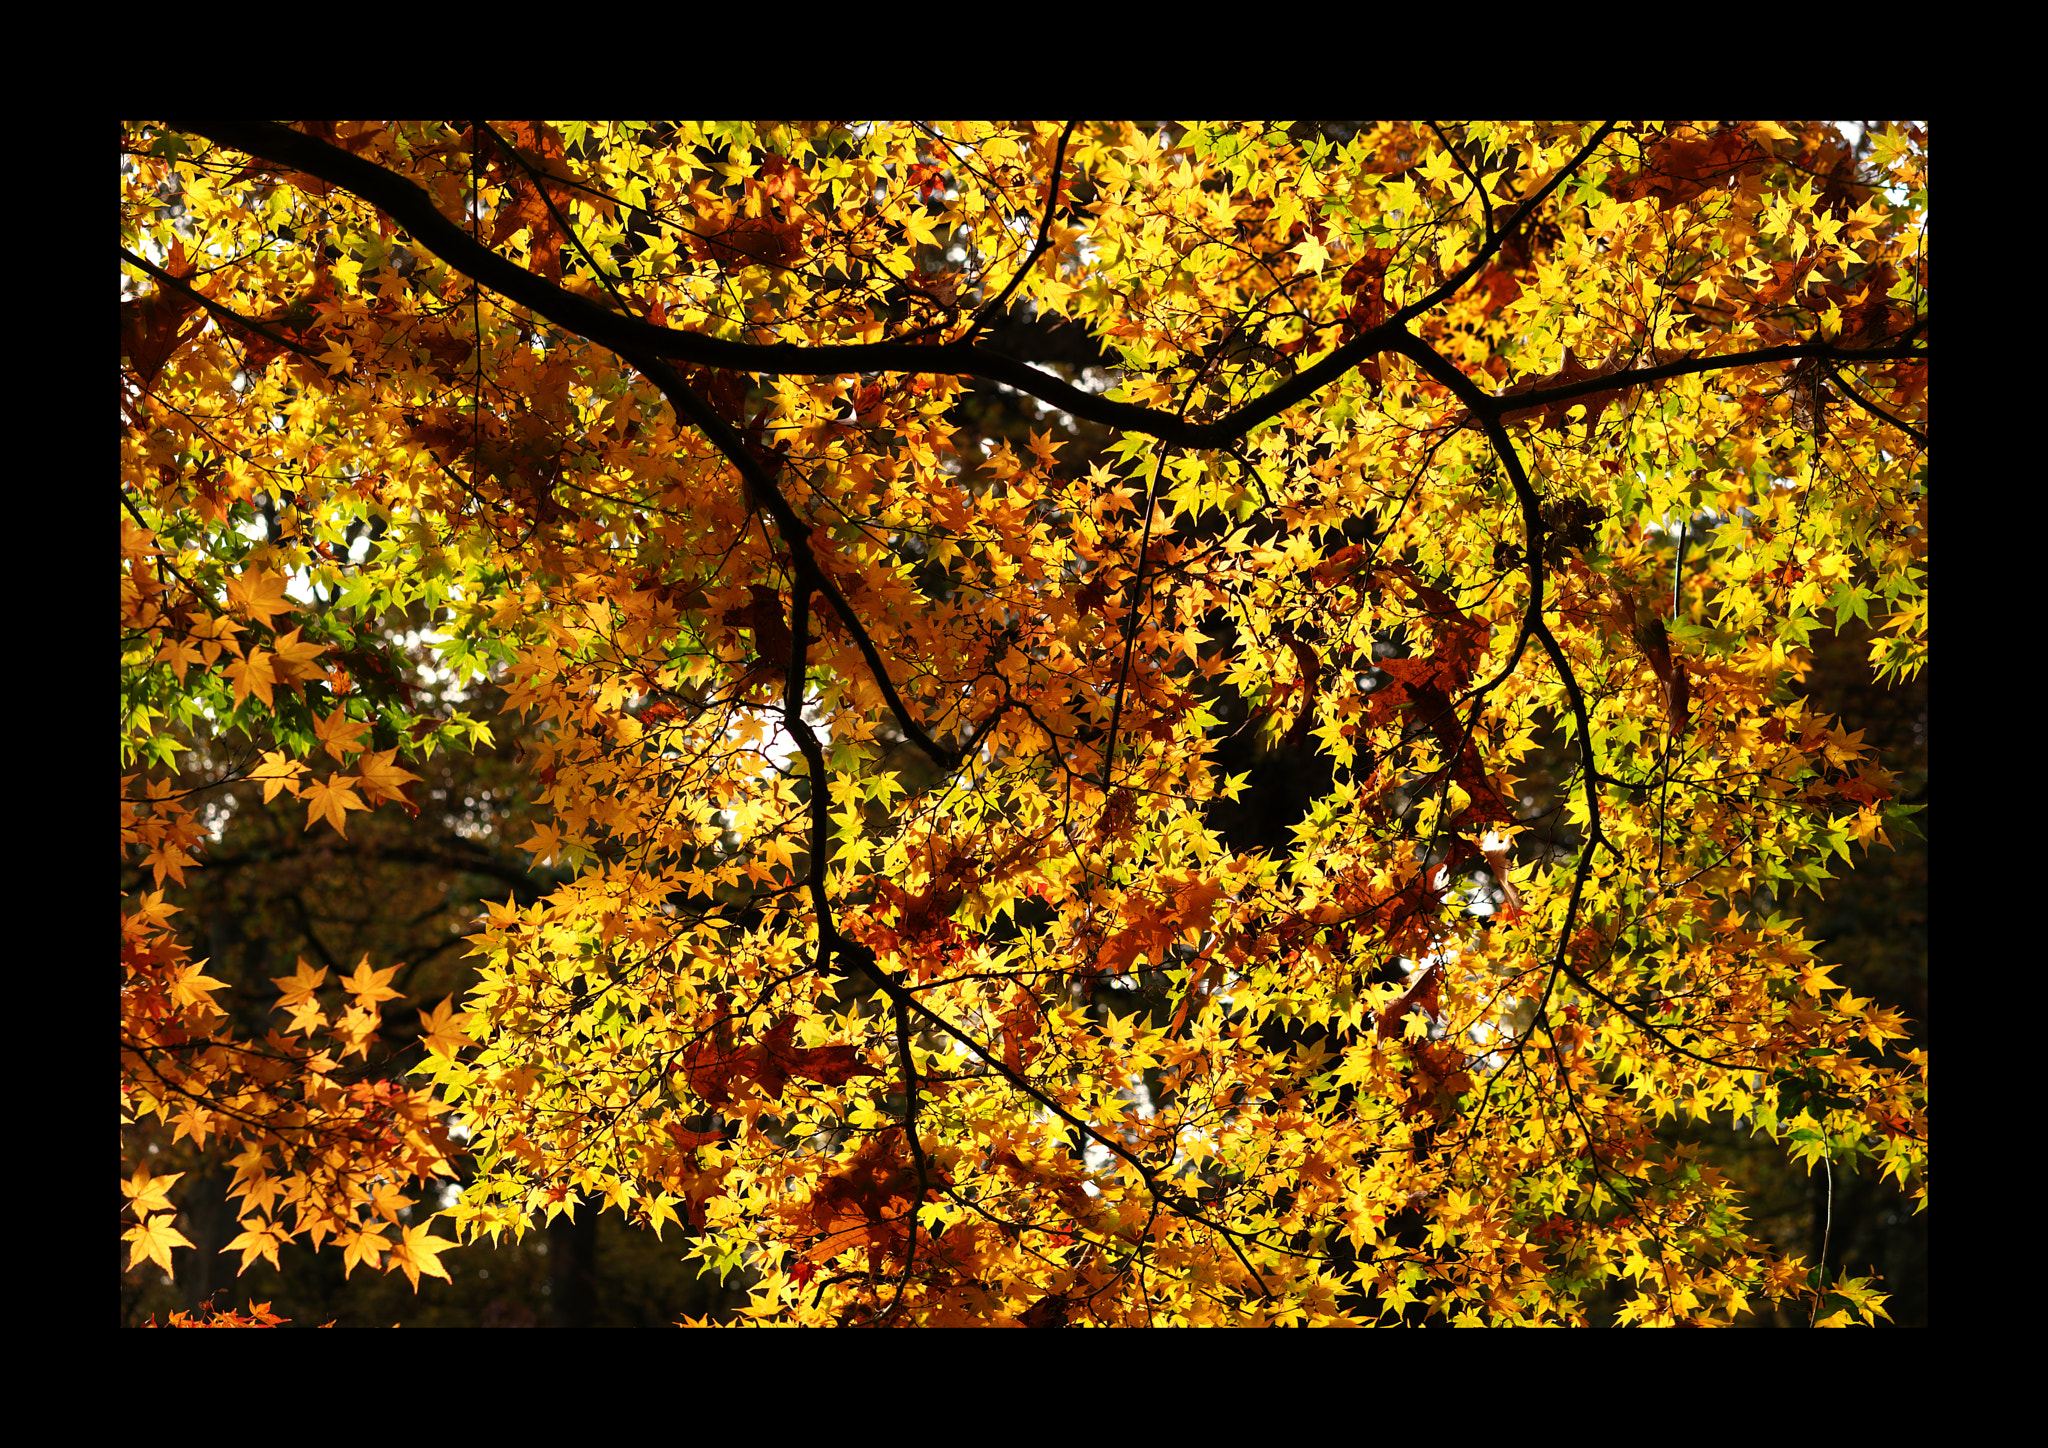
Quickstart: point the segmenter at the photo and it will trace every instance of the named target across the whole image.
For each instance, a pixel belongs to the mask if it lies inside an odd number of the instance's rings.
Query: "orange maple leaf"
[[[400,968],[395,965],[380,971],[372,970],[366,953],[353,975],[343,979],[342,984],[356,999],[358,1006],[372,1010],[380,1001],[402,998],[402,993],[389,987],[389,982]]]
[[[453,1058],[457,1051],[474,1043],[462,1030],[469,1018],[466,1014],[454,1011],[452,997],[446,999],[430,1014],[423,1010],[418,1012],[422,1025],[421,1043],[431,1055]]]
[[[431,1237],[425,1224],[403,1228],[402,1240],[390,1248],[392,1262],[403,1270],[417,1293],[420,1274],[424,1273],[452,1281],[447,1269],[438,1262],[439,1254],[458,1245],[453,1241],[445,1238]]]
[[[404,800],[404,785],[420,782],[422,777],[394,764],[396,748],[389,750],[367,753],[358,762],[356,767],[362,784],[373,800]]]
[[[302,957],[298,957],[295,975],[271,978],[272,982],[281,988],[279,1007],[289,1010],[311,998],[324,982],[327,972],[326,968],[314,968]]]
[[[232,608],[266,627],[270,627],[272,618],[277,614],[289,612],[294,606],[283,597],[287,581],[282,575],[259,569],[238,575],[227,582],[227,591]]]
[[[170,973],[169,989],[172,1000],[181,1007],[202,1006],[219,1013],[219,1009],[210,999],[211,992],[227,988],[228,983],[203,974],[204,961],[178,967]]]
[[[347,764],[349,755],[362,752],[360,736],[372,726],[366,721],[358,721],[348,717],[343,706],[338,705],[325,719],[316,719],[314,727],[315,733],[330,755],[338,762]]]
[[[280,680],[306,680],[319,678],[323,672],[317,665],[317,660],[328,651],[328,646],[317,642],[300,639],[301,628],[295,627],[275,639],[275,668]]]
[[[245,1271],[259,1255],[269,1261],[273,1268],[279,1267],[277,1249],[291,1238],[283,1228],[267,1220],[256,1218],[241,1220],[243,1231],[222,1250],[223,1254],[238,1250],[243,1254],[238,1275]]]
[[[185,1173],[174,1173],[163,1176],[151,1176],[146,1166],[138,1166],[133,1177],[122,1182],[122,1190],[130,1199],[129,1205],[139,1218],[146,1220],[153,1213],[172,1211],[167,1192]]]
[[[233,684],[237,704],[243,703],[252,692],[267,706],[273,706],[273,689],[278,680],[272,666],[272,655],[259,648],[251,648],[246,658],[238,658],[227,666],[226,672]]]
[[[345,810],[365,810],[369,808],[349,786],[357,782],[354,776],[335,774],[324,781],[306,786],[301,796],[308,804],[307,830],[324,816],[336,830],[345,837]]]
[[[373,1268],[380,1267],[384,1253],[393,1249],[393,1243],[381,1234],[381,1229],[367,1228],[357,1231],[345,1231],[337,1236],[337,1242],[344,1247],[344,1278],[350,1276],[355,1265],[366,1262]]]
[[[290,789],[296,798],[300,793],[296,776],[308,773],[308,767],[303,763],[289,759],[279,751],[269,751],[264,754],[262,763],[250,772],[249,778],[262,781],[264,785],[263,802],[270,803],[282,790]]]

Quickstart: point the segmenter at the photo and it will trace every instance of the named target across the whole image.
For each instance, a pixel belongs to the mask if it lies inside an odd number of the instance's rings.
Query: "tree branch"
[[[900,729],[909,740],[948,771],[957,766],[963,751],[940,746],[917,722],[895,688],[878,651],[864,625],[831,578],[818,565],[807,541],[812,530],[797,514],[738,433],[693,392],[674,369],[658,359],[623,351],[618,354],[657,383],[682,415],[702,431],[742,475],[755,502],[773,517],[786,545],[799,588],[821,592],[850,631]]]
[[[427,192],[402,176],[290,127],[268,122],[194,121],[170,125],[255,157],[271,160],[337,185],[386,212],[422,245],[474,280],[576,335],[610,348],[646,371],[639,359],[651,357],[766,375],[841,375],[872,371],[969,376],[1001,382],[1075,416],[1197,450],[1223,447],[1322,389],[1373,355],[1402,348],[1406,322],[1447,300],[1489,260],[1521,221],[1580,165],[1614,125],[1604,125],[1570,163],[1516,210],[1492,242],[1432,292],[1255,400],[1214,421],[1194,424],[1167,412],[1082,391],[1021,361],[999,356],[963,340],[939,345],[898,342],[839,344],[745,343],[652,325],[598,304],[545,280],[483,246],[440,212]],[[1516,410],[1700,371],[1812,357],[1845,361],[1899,360],[1927,355],[1901,347],[1849,350],[1816,343],[1685,361],[1625,375],[1490,401],[1497,411]]]
[[[970,343],[992,317],[1000,312],[1041,257],[1048,243],[1051,220],[1058,198],[1065,153],[1070,139],[1078,123],[1076,119],[1067,123],[1058,143],[1037,239],[1032,251],[1000,295],[978,309],[961,341]]]
[[[148,274],[161,285],[178,292],[199,303],[217,318],[240,329],[254,334],[301,357],[317,362],[319,358],[307,348],[271,330],[263,324],[239,314],[200,293],[193,287],[122,246],[120,253],[123,260]]]
[[[1824,364],[1830,377],[1846,396],[1916,441],[1923,447],[1931,447],[1927,433],[1913,427],[1861,395],[1848,385],[1833,362],[1829,361]]]

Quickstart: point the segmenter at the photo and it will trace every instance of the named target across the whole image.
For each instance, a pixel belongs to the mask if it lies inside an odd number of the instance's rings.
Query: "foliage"
[[[679,1232],[763,1322],[919,1325],[1582,1321],[1597,1298],[1628,1323],[1721,1322],[1788,1298],[1830,1321],[1873,1321],[1884,1294],[1752,1237],[1736,1189],[1660,1124],[1734,1121],[1805,1167],[1868,1165],[1925,1197],[1926,1065],[1897,1010],[1838,988],[1778,899],[1912,824],[1867,748],[1798,693],[1814,633],[1867,622],[1879,679],[1912,678],[1926,661],[1926,135],[1889,125],[1851,145],[1825,124],[1221,126],[190,122],[123,127],[123,673],[123,1122],[233,1143],[242,1266],[302,1239],[379,1270],[445,1276],[418,1186],[474,1169],[446,1210],[456,1240],[499,1240],[582,1209]],[[417,1012],[424,1058],[411,1084],[368,1070],[396,964],[280,976],[281,1028],[230,1023],[164,898],[206,850],[208,791],[244,784],[337,836],[392,809],[414,817],[428,760],[491,742],[489,722],[417,692],[388,641],[410,619],[444,680],[495,680],[526,719],[541,812],[523,849],[569,878],[545,897],[492,905],[474,938],[475,988]],[[131,1262],[170,1263],[173,1177],[125,1159]],[[1278,759],[1302,761],[1300,800],[1259,784]]]
[[[285,1325],[287,1320],[272,1312],[269,1303],[257,1304],[252,1299],[248,1313],[237,1313],[231,1309],[214,1307],[210,1304],[195,1312],[173,1312],[163,1325],[170,1328],[274,1328]],[[156,1327],[153,1317],[145,1326]]]

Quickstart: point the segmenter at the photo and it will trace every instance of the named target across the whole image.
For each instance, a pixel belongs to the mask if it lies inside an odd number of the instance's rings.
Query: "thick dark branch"
[[[811,783],[809,806],[810,820],[806,885],[817,917],[818,942],[815,966],[821,973],[829,966],[838,936],[828,888],[832,838],[829,816],[830,794],[827,767],[821,744],[802,713],[808,644],[810,586],[800,580],[793,590],[790,625],[791,657],[783,662],[787,671],[785,683],[784,726],[796,743],[805,760]]]
[[[1539,498],[1499,417],[1503,400],[1519,404],[1525,394],[1509,399],[1486,398],[1473,382],[1423,340],[1406,334],[1400,350],[1457,397],[1480,423],[1508,475],[1523,512],[1526,546],[1525,561],[1531,592],[1509,667],[1513,667],[1531,635],[1537,637],[1550,655],[1573,704],[1580,728],[1587,772],[1587,803],[1594,837],[1602,843],[1598,805],[1592,791],[1597,771],[1591,756],[1590,725],[1576,678],[1543,620],[1545,530]]]
[[[1523,512],[1526,548],[1525,563],[1531,593],[1507,665],[1486,688],[1511,674],[1532,636],[1539,641],[1555,667],[1571,704],[1578,730],[1589,833],[1560,935],[1557,967],[1563,969],[1595,845],[1603,845],[1618,857],[1620,853],[1604,835],[1597,788],[1600,776],[1593,750],[1592,726],[1582,690],[1568,660],[1543,619],[1545,529],[1539,498],[1496,410],[1472,408],[1475,399],[1484,401],[1476,385],[1420,338],[1410,336],[1401,350],[1475,413],[1510,478]]]
[[[1844,394],[1867,410],[1913,439],[1924,447],[1931,447],[1927,433],[1913,427],[1863,396],[1850,387],[1831,360],[1826,365],[1829,376]]]
[[[632,360],[651,357],[766,375],[843,375],[873,371],[973,376],[1003,383],[1078,417],[1197,449],[1223,446],[1320,389],[1371,355],[1387,349],[1401,329],[1392,321],[1367,333],[1259,400],[1211,423],[1191,423],[1173,414],[1084,392],[1022,361],[1003,357],[966,342],[931,345],[897,342],[814,345],[745,343],[662,327],[624,315],[551,283],[482,245],[440,212],[427,192],[406,178],[317,139],[275,123],[209,121],[171,124],[225,146],[292,167],[343,188],[384,211],[419,243],[471,278],[548,321]]]
[[[341,187],[385,211],[417,242],[484,286],[577,335],[619,352],[768,375],[842,375],[870,371],[972,375],[1005,383],[1071,413],[1113,426],[1164,435],[1162,428],[1186,434],[1190,427],[1168,414],[1086,393],[1020,361],[1000,357],[965,342],[928,346],[891,342],[810,346],[742,343],[658,326],[616,312],[546,281],[475,241],[465,229],[443,215],[427,192],[402,176],[303,133],[275,123],[210,121],[173,124],[223,145],[297,169]],[[1217,441],[1235,434],[1219,428]]]
[[[620,353],[663,388],[680,414],[690,417],[746,479],[751,496],[774,517],[790,551],[797,582],[793,604],[804,626],[792,629],[798,656],[791,662],[787,682],[795,728],[800,727],[809,598],[812,588],[824,593],[854,639],[905,735],[945,768],[956,762],[957,753],[942,750],[918,725],[895,690],[869,634],[830,579],[818,568],[806,542],[811,528],[797,517],[774,481],[736,431],[700,400],[671,367]],[[568,236],[621,307],[628,305],[548,194],[543,179],[528,166],[533,185],[559,228]],[[510,153],[503,140],[484,127],[500,147]]]
[[[738,470],[748,486],[750,497],[773,518],[789,552],[798,590],[822,592],[851,634],[903,734],[937,763],[949,770],[958,764],[962,751],[941,746],[922,728],[896,690],[877,649],[865,627],[832,579],[818,565],[807,541],[813,528],[799,517],[736,430],[696,396],[674,369],[660,360],[623,351],[619,354],[657,383],[683,416],[701,431]]]
[[[1588,815],[1588,845],[1601,844],[1619,858],[1623,854],[1604,835],[1597,791],[1598,782],[1601,777],[1593,751],[1592,725],[1582,690],[1564,652],[1544,622],[1538,619],[1533,629],[1558,672],[1573,711],[1580,738],[1581,763],[1584,775],[1583,787]]]
[[[1163,468],[1164,448],[1155,455],[1154,468],[1145,499],[1145,520],[1141,536],[1138,566],[1134,573],[1127,604],[1121,660],[1118,671],[1116,692],[1103,751],[1101,784],[1105,797],[1105,809],[1109,805],[1113,782],[1113,763],[1138,619],[1143,614],[1147,587],[1146,566],[1154,514],[1157,485]]]
[[[1484,393],[1452,363],[1422,339],[1403,330],[1394,348],[1408,357],[1463,404],[1472,418],[1478,420],[1507,472],[1523,512],[1527,550],[1525,560],[1529,573],[1531,594],[1522,634],[1514,652],[1518,658],[1533,621],[1541,619],[1543,588],[1542,560],[1545,538],[1539,499],[1499,418],[1494,399]]]
[[[1004,383],[1070,414],[1195,450],[1222,447],[1318,392],[1373,355],[1402,348],[1406,322],[1448,299],[1486,264],[1527,215],[1569,177],[1613,127],[1604,125],[1568,165],[1518,207],[1488,245],[1432,292],[1252,402],[1212,422],[1194,423],[1167,412],[1087,393],[1019,360],[1000,356],[965,341],[936,345],[896,342],[840,344],[745,343],[660,327],[607,308],[541,278],[482,245],[441,213],[425,190],[395,173],[290,127],[268,122],[207,121],[170,124],[250,155],[281,163],[343,188],[385,211],[419,243],[479,283],[567,330],[617,352],[646,371],[640,359],[652,357],[766,375],[844,375],[872,371],[972,376]],[[1626,380],[1597,379],[1489,402],[1498,411],[1517,410],[1695,372],[1814,357],[1843,361],[1899,360],[1927,355],[1903,347],[1856,350],[1808,344],[1685,361],[1626,374]]]
[[[1690,374],[1814,358],[1837,362],[1923,360],[1929,355],[1925,349],[1915,350],[1908,338],[1880,348],[1846,349],[1823,343],[1800,343],[1750,351],[1688,358],[1656,366],[1604,374],[1552,388],[1486,398],[1484,408],[1473,408],[1474,414],[1498,416],[1511,412],[1545,408],[1596,394],[1619,391]]]

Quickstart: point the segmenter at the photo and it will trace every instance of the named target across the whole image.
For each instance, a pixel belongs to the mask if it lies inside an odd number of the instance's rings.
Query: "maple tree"
[[[171,1266],[177,1181],[134,1143],[229,1143],[243,1268],[299,1240],[417,1283],[456,1240],[500,1240],[574,1212],[616,1211],[747,1284],[749,1320],[885,1325],[1584,1321],[1597,1298],[1625,1323],[1723,1322],[1789,1300],[1820,1322],[1873,1321],[1884,1294],[1751,1235],[1738,1192],[1664,1123],[1735,1120],[1803,1167],[1872,1168],[1926,1199],[1926,1062],[1898,1009],[1841,989],[1777,899],[1911,824],[1884,768],[1797,689],[1816,632],[1867,622],[1878,680],[1910,679],[1926,662],[1927,148],[1923,129],[1794,123],[1376,123],[1343,137],[1267,125],[166,122],[122,128],[122,746],[124,1227],[130,1262]],[[404,1005],[392,961],[299,962],[279,977],[272,1025],[233,1020],[166,898],[207,855],[207,801],[240,786],[344,841],[369,817],[418,817],[423,768],[494,738],[455,687],[428,698],[390,642],[409,627],[441,678],[502,683],[539,791],[526,853],[565,883],[488,908],[462,996]],[[387,1006],[417,1016],[418,1070],[386,1075]]]

